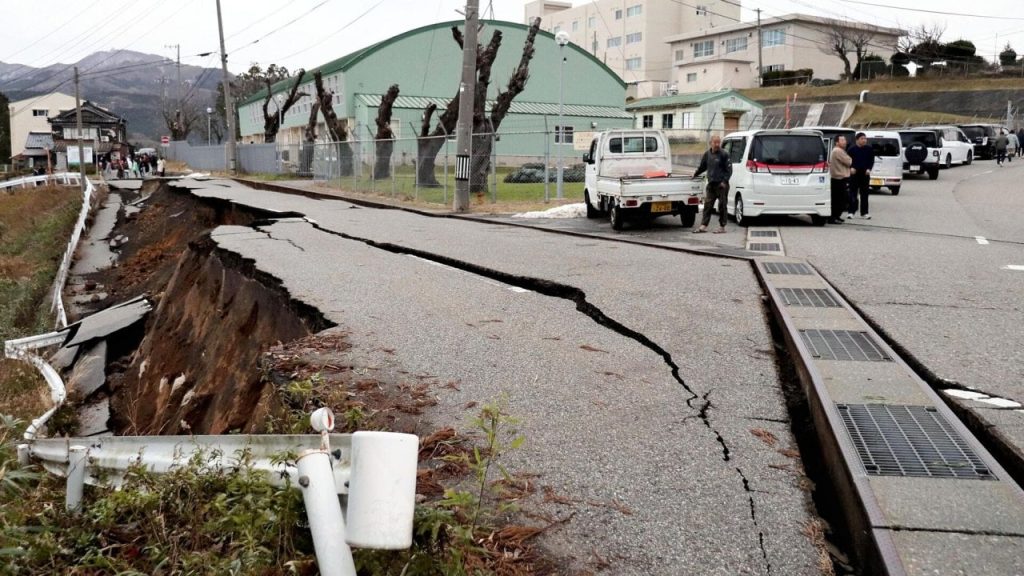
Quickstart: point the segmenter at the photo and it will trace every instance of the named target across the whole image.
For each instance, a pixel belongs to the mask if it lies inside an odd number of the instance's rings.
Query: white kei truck
[[[703,182],[688,175],[673,175],[671,154],[668,139],[660,130],[618,129],[596,133],[583,159],[585,166],[585,184],[584,197],[588,218],[597,218],[607,215],[614,230],[620,231],[626,221],[647,221],[655,217],[666,215],[680,215],[682,226],[693,227],[703,192]]]

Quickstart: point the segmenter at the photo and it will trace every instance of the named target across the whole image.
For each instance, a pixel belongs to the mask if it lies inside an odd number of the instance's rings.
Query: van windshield
[[[893,138],[868,138],[868,143],[873,149],[875,156],[892,157],[899,157],[901,154],[900,145],[900,141]]]
[[[756,136],[753,141],[750,159],[769,165],[812,165],[825,162],[826,155],[825,144],[820,136],[809,134],[772,134]]]
[[[920,131],[922,132],[900,132],[900,138],[904,147],[909,147],[911,144],[918,143],[928,147],[934,148],[938,147],[938,142],[936,134],[933,132]]]

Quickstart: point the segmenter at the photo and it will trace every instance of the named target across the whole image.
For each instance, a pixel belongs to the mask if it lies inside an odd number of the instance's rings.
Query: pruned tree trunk
[[[399,94],[399,84],[392,84],[382,98],[376,119],[377,131],[375,136],[376,156],[373,172],[373,179],[388,179],[391,174],[391,159],[394,147],[394,133],[391,127],[391,118],[394,103]]]
[[[320,106],[319,101],[314,101],[311,106],[310,115],[304,130],[303,147],[301,153],[301,172],[304,174],[311,174],[315,152],[316,132],[317,119],[319,114]]]
[[[339,164],[339,176],[349,176],[353,174],[353,153],[348,141],[347,122],[338,118],[333,108],[333,92],[324,88],[321,73],[317,70],[314,74],[317,97],[327,128],[330,139],[335,145]]]
[[[279,108],[274,108],[272,115],[269,109],[269,104],[272,99],[272,84],[270,79],[265,79],[267,93],[263,103],[262,109],[264,117],[264,141],[267,143],[272,143],[276,141],[276,135],[279,131],[281,127],[280,122],[283,117],[288,111],[298,100],[307,94],[297,91],[304,77],[305,71],[300,69],[297,75],[284,103],[274,101]]]

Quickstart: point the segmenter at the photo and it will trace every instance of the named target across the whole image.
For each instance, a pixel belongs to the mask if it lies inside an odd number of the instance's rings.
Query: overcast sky
[[[216,67],[219,63],[215,0],[58,0],[47,3],[45,11],[30,2],[3,1],[5,32],[0,39],[0,62],[28,64],[39,67],[55,63],[72,63],[97,50],[128,49],[173,57],[174,50],[165,46],[180,43],[183,63]],[[290,69],[311,68],[372,43],[422,25],[461,17],[455,12],[466,0],[222,0],[230,70],[237,73],[246,70],[251,62],[283,64]],[[998,19],[934,14],[869,6],[852,0],[744,0],[743,20],[753,19],[753,8],[761,7],[766,17],[797,12],[865,20],[874,24],[907,28],[922,24],[945,24],[945,40],[965,38],[975,42],[979,54],[989,59],[1008,42],[1024,53],[1024,0],[990,0],[967,2],[960,0],[863,0],[868,3],[951,12],[974,12],[978,15],[1002,16]],[[524,0],[493,0],[493,14],[499,19],[522,22]],[[646,2],[694,3],[698,0],[642,0]],[[487,17],[488,0],[481,0]],[[214,52],[205,58],[197,54]]]

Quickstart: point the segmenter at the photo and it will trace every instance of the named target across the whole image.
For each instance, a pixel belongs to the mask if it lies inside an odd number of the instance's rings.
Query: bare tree
[[[264,117],[264,142],[268,143],[272,143],[276,141],[276,135],[280,129],[280,122],[283,117],[294,104],[302,97],[307,94],[297,91],[305,75],[305,70],[300,69],[288,94],[284,103],[276,102],[279,109],[275,109],[272,114],[268,108],[270,102],[273,98],[272,91],[272,83],[270,79],[264,79],[266,87],[266,95],[263,104],[262,109]]]
[[[320,106],[320,102],[315,100],[311,105],[310,116],[304,129],[303,142],[303,146],[301,154],[301,172],[309,175],[312,171],[312,167],[315,150],[316,135],[316,129]]]
[[[870,43],[875,37],[874,33],[851,22],[833,20],[826,33],[826,41],[821,50],[826,53],[833,54],[840,58],[844,66],[844,77],[848,82],[852,82],[855,76],[854,71],[860,72],[863,59],[868,55]],[[850,52],[855,53],[855,63],[851,62]]]
[[[167,127],[171,134],[171,139],[175,141],[187,140],[189,136],[196,127],[201,115],[199,109],[195,102],[189,99],[182,102],[180,108],[176,106],[174,102],[169,101],[165,101],[161,109],[162,116]]]
[[[382,98],[376,119],[377,131],[375,136],[376,144],[376,156],[373,174],[373,179],[386,179],[390,177],[390,166],[394,145],[394,133],[391,127],[391,119],[394,103],[399,94],[399,84],[392,84]]]
[[[316,71],[314,75],[317,97],[325,122],[331,142],[335,143],[339,160],[339,176],[349,176],[353,174],[353,153],[351,147],[347,142],[348,138],[347,121],[338,118],[333,108],[333,92],[324,88],[321,71]]]

